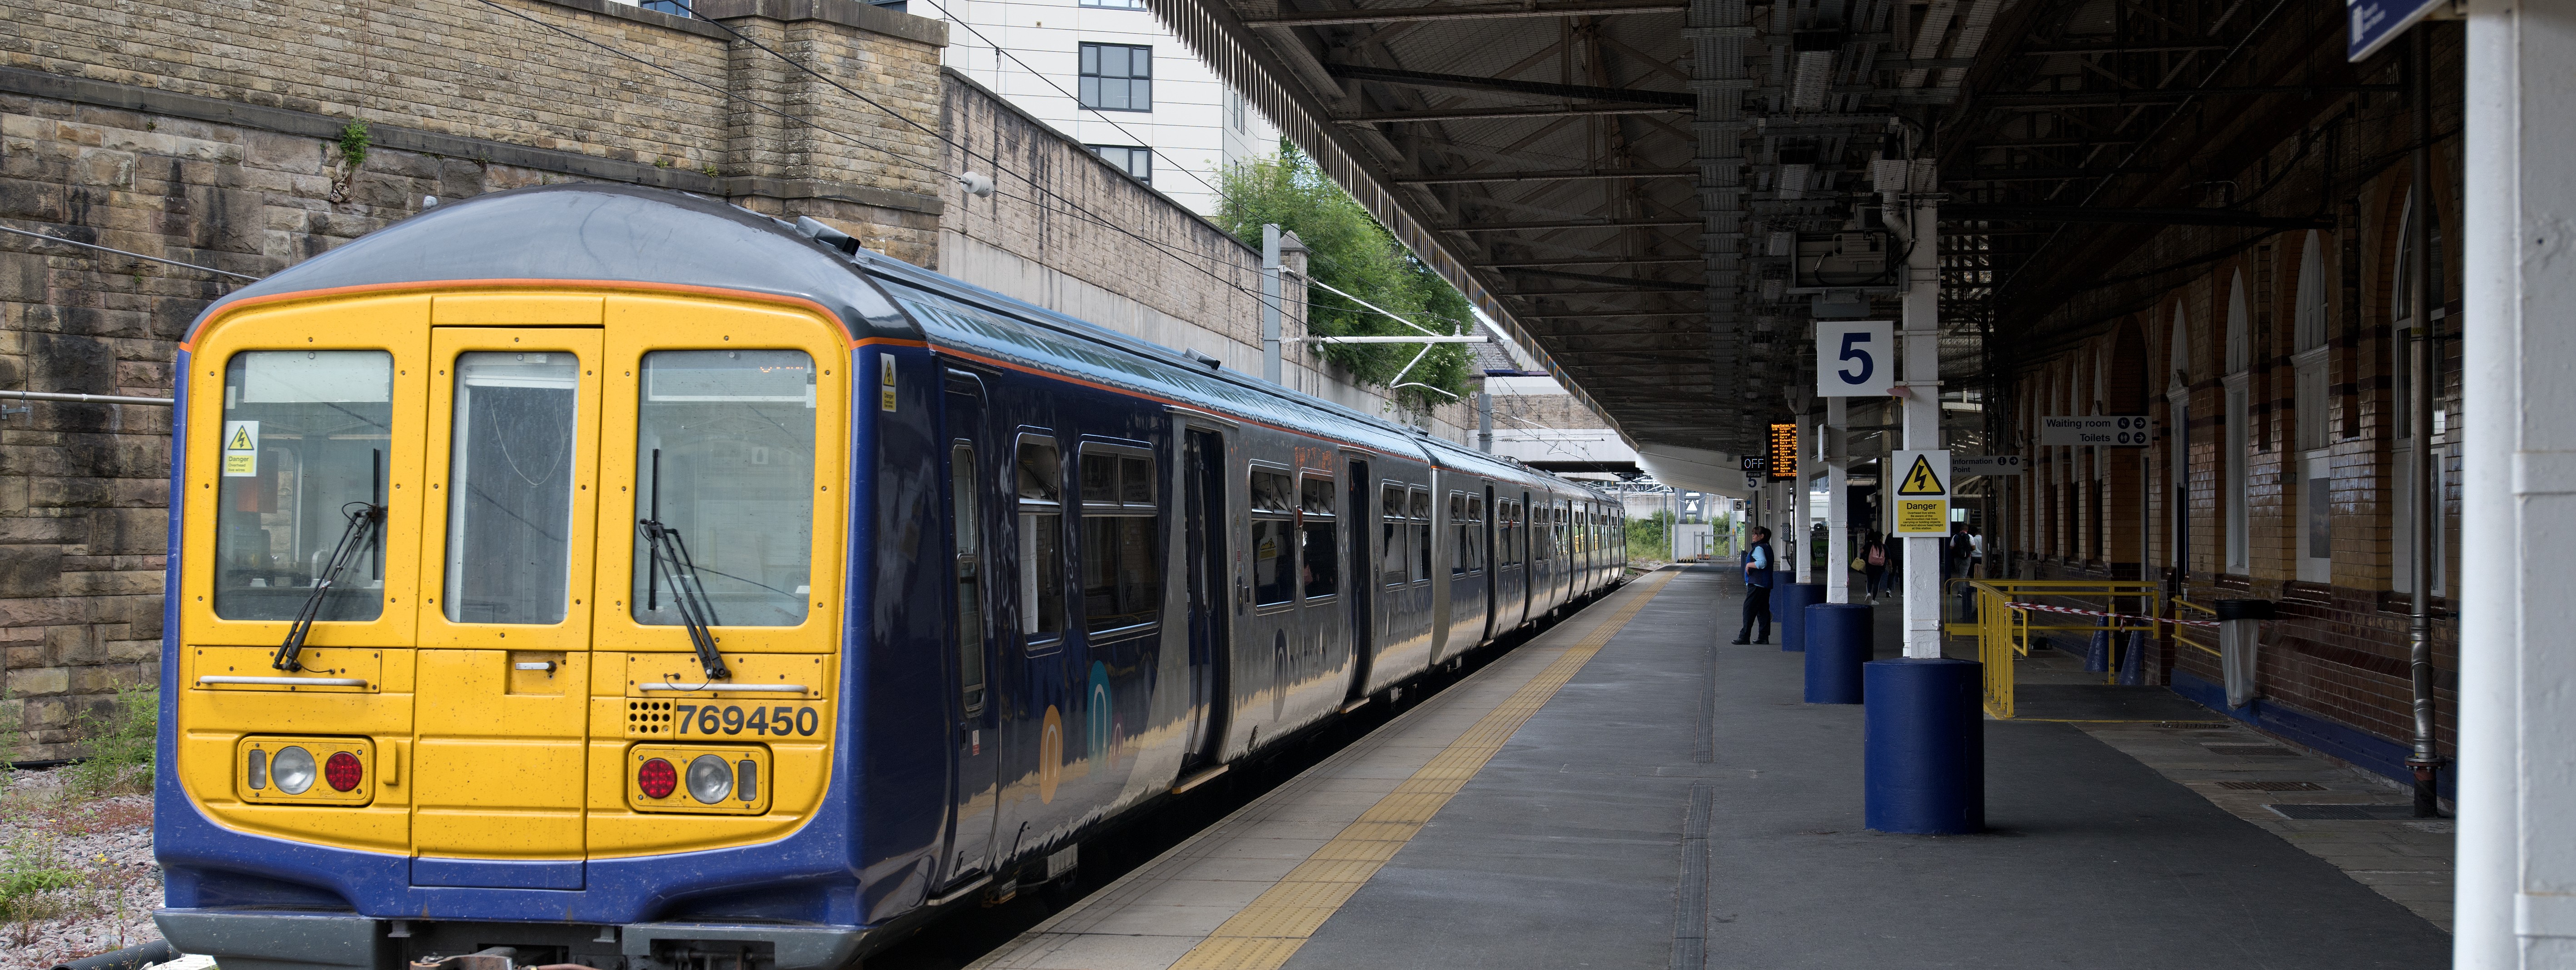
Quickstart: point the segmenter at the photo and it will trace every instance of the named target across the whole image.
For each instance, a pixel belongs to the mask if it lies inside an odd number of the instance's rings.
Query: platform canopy
[[[2329,97],[2394,86],[2355,84],[2338,42],[2279,0],[1832,0],[1776,4],[1714,0],[1150,0],[1157,14],[1416,251],[1531,348],[1635,443],[1744,454],[1813,380],[1808,334],[1822,295],[1830,313],[1896,317],[1895,279],[1832,270],[1798,254],[1836,247],[1879,198],[1872,163],[1890,157],[1933,164],[1943,201],[1944,382],[1962,390],[2009,366],[1986,353],[1988,335],[2008,355],[2062,347],[2127,309],[2120,300],[2173,280],[2108,276],[2168,225],[2226,226],[2258,231],[2326,225],[2327,216],[2261,216],[2238,202],[2257,187],[2211,188],[2204,172],[2239,168]]]

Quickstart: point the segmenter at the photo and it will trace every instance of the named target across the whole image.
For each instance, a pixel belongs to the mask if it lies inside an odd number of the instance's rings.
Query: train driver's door
[[[971,373],[951,369],[945,381],[945,454],[951,591],[948,653],[951,658],[954,773],[951,849],[939,883],[944,886],[975,877],[989,868],[998,807],[1001,733],[991,686],[998,645],[991,629],[995,614],[990,572],[994,516],[1005,510],[998,503],[1000,473],[1009,466],[988,443],[983,382]]]

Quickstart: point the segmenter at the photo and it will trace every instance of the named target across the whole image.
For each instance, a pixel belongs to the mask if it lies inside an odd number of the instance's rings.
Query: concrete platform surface
[[[2287,837],[2327,822],[2258,827],[2177,780],[2070,723],[1986,722],[1989,833],[1955,837],[1886,836],[1862,828],[1861,707],[1802,704],[1800,654],[1722,644],[1738,604],[1730,572],[1698,567],[1635,582],[976,964],[996,968],[1692,967],[1815,968],[2008,967],[2162,968],[2184,966],[2415,968],[2447,965],[2450,941],[2441,929]],[[1879,607],[1882,653],[1894,645],[1895,606]],[[2125,748],[2153,739],[2111,734]]]

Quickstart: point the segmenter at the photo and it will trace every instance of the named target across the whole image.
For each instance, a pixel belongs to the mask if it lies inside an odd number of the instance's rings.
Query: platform
[[[1799,653],[1729,644],[1737,602],[1728,572],[1692,567],[1637,580],[974,964],[985,968],[1736,967],[2427,967],[2448,965],[2450,940],[2441,928],[2292,838],[2314,826],[2371,826],[2376,822],[2248,822],[2262,799],[2224,808],[2211,777],[2175,779],[2175,769],[2270,778],[2284,770],[2344,771],[2208,746],[2231,763],[2176,762],[2163,735],[2087,733],[2134,728],[2260,744],[2250,730],[2209,723],[1987,722],[1989,834],[1957,837],[1885,836],[1861,828],[1860,707],[1802,704]],[[2426,831],[2422,846],[2382,840],[2367,851],[2443,864],[2448,836]],[[2352,790],[2300,789],[2300,800],[2400,800],[2355,775]],[[1894,652],[1895,608],[1881,606],[1881,652]],[[2134,702],[2162,716],[2174,710],[2157,698]]]

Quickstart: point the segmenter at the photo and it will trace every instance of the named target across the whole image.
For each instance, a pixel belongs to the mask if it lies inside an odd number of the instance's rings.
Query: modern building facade
[[[1160,24],[1141,0],[895,0],[884,5],[951,24],[951,44],[944,52],[946,66],[996,93],[1023,112],[1091,147],[1103,159],[1202,216],[1215,213],[1220,172],[1225,166],[1277,151],[1278,132]]]

